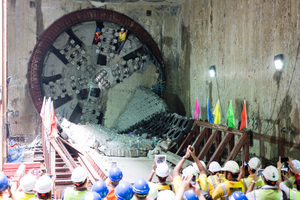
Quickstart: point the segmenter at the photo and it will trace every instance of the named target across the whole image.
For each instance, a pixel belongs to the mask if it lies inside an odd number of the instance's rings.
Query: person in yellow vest
[[[186,159],[188,159],[191,155],[200,172],[198,178],[200,183],[200,187],[205,191],[207,187],[207,177],[205,169],[198,158],[195,155],[195,149],[190,144],[187,148],[185,156],[183,156],[181,160],[178,162],[173,171],[173,183],[175,191],[176,194],[177,192],[179,187],[182,179],[180,175],[180,171]],[[197,181],[197,179],[193,180],[196,181]]]
[[[300,171],[300,161],[298,160],[293,160],[289,163],[291,164],[287,163],[288,165],[288,171],[287,175],[288,179],[283,182],[291,189],[295,188],[294,187],[294,184],[293,184],[295,180],[295,178],[294,174],[295,174],[291,167],[291,166],[295,166],[293,167],[299,170],[297,171]]]
[[[223,182],[225,183],[219,183],[221,182],[219,177],[218,180],[219,184],[216,188],[212,194],[212,198],[214,199],[218,199],[219,198],[222,200],[227,200],[230,195],[235,191],[240,191],[244,193],[246,192],[246,188],[244,186],[243,180],[238,181],[239,171],[240,173],[240,168],[237,162],[233,161],[234,160],[230,160],[226,162],[223,168],[220,169],[223,171],[224,171],[224,177],[227,179]]]
[[[29,200],[51,200],[51,191],[53,188],[53,181],[50,177],[46,175],[42,175],[42,176],[38,178],[35,185],[36,197]]]
[[[67,187],[64,191],[62,195],[62,200],[81,200],[83,196],[86,192],[88,192],[87,186],[88,182],[88,178],[87,171],[82,167],[78,167],[74,169],[71,176],[71,179],[75,187]]]
[[[37,181],[36,176],[30,173],[23,176],[20,181],[20,187],[21,191],[19,191],[14,194],[14,198],[20,200],[27,200],[31,199],[35,197],[35,192],[33,190]]]
[[[260,168],[261,164],[261,161],[256,157],[254,157],[250,159],[247,165],[247,168],[249,175],[247,178],[244,178],[245,189],[246,188],[248,189],[253,179],[253,175],[258,172],[256,171]],[[260,175],[259,175],[255,185],[254,188],[255,189],[259,189],[263,186],[265,185],[263,180],[262,179]],[[245,166],[243,164],[242,170],[245,170]]]
[[[13,196],[10,189],[10,181],[8,177],[2,172],[0,172],[0,200],[7,200],[12,199]]]
[[[220,181],[222,184],[225,180],[225,179],[224,175],[221,172],[221,167],[219,163],[215,161],[212,161],[209,165],[208,172],[209,170],[210,176],[207,177],[207,182],[209,186],[209,193],[211,196],[213,192],[219,183],[217,177],[220,177]]]
[[[148,182],[151,182],[154,174],[155,173],[157,177],[159,182],[158,183],[154,183],[158,191],[159,192],[165,190],[171,190],[173,191],[174,189],[172,185],[172,184],[167,183],[167,179],[169,177],[170,179],[170,171],[169,166],[165,163],[161,163],[156,166],[156,164],[153,165],[153,168],[147,179]]]
[[[282,200],[283,198],[283,193],[276,185],[276,184],[279,179],[279,174],[277,169],[273,166],[267,166],[262,173],[262,176],[265,184],[262,188],[254,190],[253,189],[255,185],[258,178],[255,172],[254,176],[253,174],[253,179],[247,191],[246,195],[248,199],[249,200],[263,199],[278,200]]]
[[[200,186],[201,190],[203,190],[207,192],[208,194],[209,190],[209,186],[207,180],[207,175],[206,173],[207,169],[206,165],[204,161],[200,160],[200,162],[202,165],[204,169],[205,173],[205,174],[203,173],[201,174],[196,162],[193,163],[193,166],[196,171],[198,176],[197,181]],[[205,183],[206,181],[206,185],[204,185]]]
[[[294,173],[295,180],[293,184],[294,184],[294,188],[292,189],[287,186],[284,182],[283,183],[280,175],[281,171],[281,169],[280,171],[282,163],[280,162],[280,158],[279,156],[279,160],[277,164],[278,174],[279,172],[279,178],[278,183],[279,187],[286,195],[290,200],[296,200],[300,199],[300,172],[296,169],[292,163],[292,162],[289,157],[288,165],[289,164]]]
[[[121,31],[119,33],[117,47],[117,53],[119,54],[123,47],[127,36],[128,31],[126,28],[126,32],[124,28],[121,28]]]
[[[107,200],[117,200],[117,197],[115,195],[115,190],[119,183],[122,179],[123,178],[123,174],[120,168],[116,166],[112,166],[112,167],[109,172],[109,176],[106,181],[106,183],[108,187],[109,191],[106,197]]]

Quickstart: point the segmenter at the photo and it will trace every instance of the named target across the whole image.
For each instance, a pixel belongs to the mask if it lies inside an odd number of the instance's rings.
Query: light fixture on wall
[[[213,65],[209,67],[209,72],[211,77],[215,77],[216,75],[216,69],[214,65]]]
[[[276,55],[274,58],[275,69],[278,70],[282,70],[282,69],[284,65],[284,58],[283,54],[278,54],[280,55]]]

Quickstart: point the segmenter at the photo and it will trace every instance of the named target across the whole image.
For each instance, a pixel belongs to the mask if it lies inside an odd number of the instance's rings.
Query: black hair
[[[161,177],[157,176],[159,180],[159,182],[166,182],[166,177]]]
[[[146,199],[146,198],[148,194],[149,193],[145,194],[141,194],[135,193],[136,197],[139,199]]]
[[[75,187],[81,187],[86,183],[87,179],[86,179],[82,182],[74,182]]]
[[[249,168],[252,173],[254,174],[256,171],[255,169]]]
[[[51,199],[51,191],[47,193],[37,193],[37,195],[38,199]]]
[[[239,174],[240,173],[233,173],[229,172],[231,173],[233,178],[236,179],[238,178]]]

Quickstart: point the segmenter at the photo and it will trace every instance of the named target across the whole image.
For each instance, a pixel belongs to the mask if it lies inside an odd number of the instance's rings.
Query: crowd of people
[[[130,183],[123,179],[123,173],[121,169],[115,165],[111,167],[106,180],[100,180],[94,183],[90,189],[88,189],[88,172],[82,167],[78,167],[72,171],[71,179],[75,186],[66,188],[61,195],[61,200],[99,200],[103,199],[112,200],[128,200],[132,199],[137,200],[202,200],[206,199],[223,200],[279,200],[283,199],[300,200],[300,161],[287,158],[279,159],[276,167],[271,165],[261,169],[261,161],[256,157],[251,158],[248,162],[244,162],[241,166],[235,161],[231,160],[227,161],[222,167],[217,161],[210,162],[207,170],[206,164],[195,156],[195,151],[192,146],[188,146],[185,154],[174,168],[172,174],[167,162],[157,164],[155,163],[147,179],[141,178],[137,179],[134,183]],[[24,200],[37,199],[45,199],[50,200],[52,197],[54,179],[47,175],[42,175],[37,180],[36,176],[30,173],[22,177],[19,188],[16,192],[12,193],[10,189],[10,182],[7,176],[2,173],[0,175],[0,199],[4,199],[3,194],[5,191],[9,195],[6,199]],[[182,169],[183,165],[187,159],[194,161],[192,165]],[[157,176],[158,182],[154,183],[152,181],[154,174]]]

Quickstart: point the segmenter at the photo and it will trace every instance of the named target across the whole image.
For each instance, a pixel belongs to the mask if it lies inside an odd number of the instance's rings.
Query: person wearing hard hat
[[[209,193],[211,196],[213,192],[219,183],[217,177],[218,175],[220,178],[220,180],[222,184],[225,180],[224,176],[225,175],[221,174],[221,167],[219,163],[215,161],[212,161],[209,165],[208,172],[209,170],[210,175],[207,179],[207,182],[209,186]]]
[[[170,170],[168,165],[165,163],[161,163],[156,166],[154,163],[152,171],[149,176],[147,180],[149,182],[151,182],[154,174],[155,173],[157,177],[159,182],[157,183],[155,183],[156,189],[157,187],[158,192],[164,190],[172,190],[175,188],[172,185],[167,183],[167,178],[168,178],[170,174]]]
[[[49,176],[45,175],[42,176],[37,179],[35,186],[36,196],[34,199],[37,200],[42,200],[42,199],[46,200],[50,200],[51,198],[51,191],[53,188],[53,181]]]
[[[185,156],[183,156],[181,160],[178,162],[173,171],[173,183],[175,190],[175,192],[176,194],[182,179],[181,180],[180,171],[186,159],[188,159],[191,155],[200,172],[199,174],[200,184],[200,188],[201,186],[202,190],[206,190],[207,186],[207,178],[206,171],[204,167],[197,157],[195,155],[195,149],[190,144],[187,148]],[[196,182],[197,179],[193,180],[192,181]],[[193,179],[195,178],[197,177],[193,177]]]
[[[125,181],[122,181],[116,186],[115,191],[115,195],[117,199],[118,200],[130,200],[133,196],[134,195],[133,188],[131,184]]]
[[[265,185],[261,188],[259,189],[253,190],[254,187],[258,178],[256,174],[253,175],[253,179],[247,191],[246,195],[249,200],[262,199],[270,199],[279,200],[283,199],[283,193],[276,185],[276,184],[279,179],[279,174],[277,169],[273,166],[267,166],[262,173],[262,177],[264,181]]]
[[[10,181],[8,177],[2,172],[0,172],[0,200],[5,199],[12,199],[12,194],[10,189],[11,185],[10,187]],[[6,192],[8,193],[5,193]]]
[[[102,199],[106,197],[109,191],[109,190],[106,184],[103,180],[98,180],[100,181],[95,182],[92,187],[91,190],[92,192],[96,192],[100,195],[101,199]]]
[[[37,180],[35,175],[31,174],[27,174],[23,176],[20,181],[20,186],[19,186],[21,191],[17,192],[14,194],[14,198],[20,200],[28,200],[35,197],[36,195],[34,191],[32,190],[36,187],[35,186]]]
[[[293,184],[294,184],[294,188],[289,188],[284,182],[283,183],[280,175],[281,171],[281,167],[282,163],[280,161],[280,157],[279,160],[277,164],[278,174],[279,172],[279,178],[278,183],[279,187],[286,195],[290,200],[296,200],[300,199],[300,172],[296,169],[292,163],[292,162],[289,157],[288,159],[288,163],[293,171],[294,173],[295,180]]]
[[[75,187],[67,187],[64,191],[62,195],[62,200],[81,200],[81,199],[86,192],[88,192],[87,187],[88,179],[88,175],[86,170],[82,167],[78,167],[74,169],[71,176],[71,179]]]
[[[291,167],[293,164],[293,167],[299,171],[300,171],[300,161],[298,160],[292,160],[288,165],[288,171],[287,175],[288,179],[283,182],[291,189],[294,188],[294,184],[293,184],[295,180],[295,178],[294,174],[295,174]]]
[[[109,191],[106,197],[107,200],[115,200],[117,199],[115,195],[115,190],[119,183],[122,179],[123,178],[123,174],[121,170],[121,169],[116,166],[114,166],[110,169],[109,174],[109,176],[107,180],[106,179],[106,183],[108,187]]]
[[[196,182],[195,184],[191,184],[193,176],[194,175],[190,175],[186,176],[183,176],[180,184],[176,194],[175,200],[182,200],[180,199],[189,200],[204,200],[206,199],[203,195],[204,190],[200,190],[200,187],[198,183]],[[208,199],[210,198],[206,198]]]
[[[159,192],[157,197],[156,200],[175,200],[176,195],[175,194],[173,191],[169,190],[164,190]]]
[[[149,185],[145,179],[144,178],[140,178],[136,180],[133,186],[134,195],[135,199],[140,200],[151,200],[153,199],[149,196],[148,196],[150,189]]]
[[[195,162],[192,164],[197,173],[198,176],[197,181],[200,186],[201,190],[203,190],[207,192],[209,192],[209,186],[207,182],[207,173],[206,175],[207,168],[205,163],[203,162],[205,161],[200,160],[200,162],[202,165],[204,169],[205,173],[206,174],[202,173],[201,175],[200,171],[199,167],[198,167],[196,162]],[[206,182],[206,186],[205,184]]]
[[[239,191],[237,191],[233,192],[229,197],[229,200],[248,200],[248,199],[245,194]]]
[[[97,28],[94,36],[94,41],[93,42],[94,44],[98,44],[99,40],[100,42],[100,37],[101,33],[100,28]]]
[[[88,191],[90,192],[87,192],[83,195],[82,200],[101,200],[102,199],[100,195],[96,192],[92,191]]]
[[[123,47],[126,39],[128,30],[126,28],[126,32],[125,29],[122,27],[120,32],[119,33],[117,47],[117,53],[119,54]]]
[[[158,194],[158,191],[154,183],[150,182],[148,182],[149,187],[150,189],[148,194],[149,198],[156,199]]]
[[[246,189],[244,186],[243,180],[238,181],[239,171],[240,173],[240,168],[237,162],[233,161],[234,160],[230,160],[226,162],[223,168],[220,169],[223,171],[224,171],[224,177],[227,179],[223,182],[225,183],[220,183],[221,182],[219,177],[218,176],[218,181],[220,184],[218,185],[212,194],[213,199],[217,199],[219,198],[222,200],[227,200],[230,195],[235,191],[240,191],[244,193],[245,193]]]
[[[253,175],[258,172],[256,171],[260,168],[261,164],[260,160],[256,157],[254,157],[250,159],[247,165],[247,168],[249,175],[247,178],[244,178],[244,183],[246,188],[249,188],[250,184],[251,183],[253,179]],[[259,175],[255,185],[254,188],[255,189],[259,189],[264,185],[264,181],[262,179],[260,175]],[[242,169],[242,174],[245,169],[245,168],[244,164],[241,169]]]

